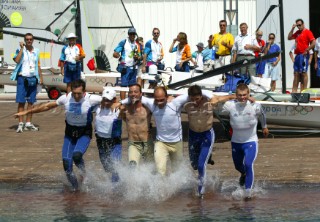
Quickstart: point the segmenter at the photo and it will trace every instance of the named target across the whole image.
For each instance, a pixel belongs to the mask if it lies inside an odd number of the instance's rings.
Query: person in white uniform
[[[71,83],[71,93],[63,95],[56,101],[45,103],[26,111],[20,112],[15,114],[16,117],[26,115],[29,113],[37,113],[46,111],[63,105],[65,109],[65,120],[66,124],[64,140],[62,151],[62,156],[63,166],[67,177],[72,186],[74,192],[79,190],[79,184],[76,176],[73,171],[73,161],[80,171],[80,183],[85,175],[85,166],[83,157],[89,145],[92,138],[92,121],[93,117],[92,112],[95,106],[101,103],[101,96],[87,94],[85,90],[86,86],[85,82],[81,78]]]
[[[245,186],[245,198],[251,198],[251,192],[254,180],[254,172],[253,165],[258,153],[258,141],[257,130],[258,119],[259,117],[265,138],[269,133],[266,122],[266,116],[260,104],[256,103],[252,103],[248,101],[249,95],[249,87],[245,84],[241,83],[237,86],[236,93],[236,99],[228,101],[223,105],[222,113],[227,113],[230,117],[230,124],[233,130],[233,133],[231,141],[232,149],[232,156],[235,168],[242,174],[238,183],[242,186]]]

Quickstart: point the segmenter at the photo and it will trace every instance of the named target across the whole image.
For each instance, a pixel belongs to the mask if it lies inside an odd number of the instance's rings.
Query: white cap
[[[70,34],[66,37],[67,39],[72,38],[77,38],[77,36],[73,33],[68,33]]]
[[[116,97],[116,93],[114,89],[110,88],[106,88],[103,90],[102,97],[104,98],[108,98],[106,99],[111,100],[115,98]]]
[[[149,74],[155,75],[158,74],[157,66],[153,64],[149,66]]]

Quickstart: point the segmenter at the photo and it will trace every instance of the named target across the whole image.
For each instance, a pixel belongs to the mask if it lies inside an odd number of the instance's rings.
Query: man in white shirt
[[[17,64],[11,76],[11,80],[17,81],[16,103],[18,103],[18,112],[21,112],[25,110],[25,103],[28,102],[27,108],[28,110],[32,109],[33,104],[36,102],[37,84],[42,84],[42,74],[40,64],[40,53],[39,49],[33,47],[33,43],[34,39],[32,33],[27,33],[24,37],[24,42],[19,43],[21,49],[17,49],[13,59]],[[32,113],[29,113],[26,118],[26,125],[23,121],[23,116],[19,116],[19,124],[16,133],[21,133],[25,130],[36,131],[40,130],[31,123],[32,117]]]
[[[85,172],[85,166],[83,156],[86,152],[92,138],[92,112],[94,107],[100,103],[102,99],[101,96],[87,94],[85,91],[86,84],[83,80],[79,79],[71,82],[71,93],[63,95],[56,101],[45,103],[26,111],[20,112],[15,114],[16,118],[31,113],[37,113],[46,111],[63,105],[65,109],[65,119],[66,124],[64,140],[62,151],[62,159],[63,165],[68,181],[71,183],[73,191],[79,191],[79,184],[76,176],[73,171],[73,162],[79,169],[81,174],[80,183],[83,179]]]
[[[241,23],[240,26],[240,32],[241,32],[235,39],[235,41],[232,49],[233,53],[233,57],[232,60],[233,64],[234,62],[246,59],[254,59],[255,57],[254,51],[259,51],[260,49],[259,45],[255,37],[256,36],[253,36],[247,32],[248,28],[247,24],[245,23]],[[249,64],[248,66],[240,68],[240,74],[245,76],[248,72],[251,76],[256,76],[256,68],[255,64]]]
[[[231,139],[232,149],[232,156],[235,168],[242,174],[239,180],[239,184],[242,186],[245,186],[245,198],[251,198],[251,192],[254,180],[254,174],[253,165],[258,153],[258,142],[257,131],[258,117],[260,121],[262,126],[264,136],[266,137],[269,133],[266,122],[266,118],[263,110],[260,104],[255,103],[251,103],[248,101],[249,95],[249,87],[245,84],[241,83],[237,86],[236,93],[236,100],[227,101],[224,105],[222,109],[222,113],[227,113],[230,117],[230,124],[233,130],[233,134]]]

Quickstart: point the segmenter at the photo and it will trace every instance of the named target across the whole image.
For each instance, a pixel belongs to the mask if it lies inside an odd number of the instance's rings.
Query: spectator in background
[[[16,80],[17,84],[16,103],[18,103],[18,112],[23,112],[25,109],[25,103],[28,102],[27,110],[32,110],[33,105],[36,101],[37,87],[37,83],[42,84],[43,82],[41,69],[40,64],[40,54],[39,49],[33,47],[33,43],[34,39],[32,33],[26,33],[24,37],[24,42],[19,43],[21,49],[17,49],[13,59],[17,64],[14,70],[11,75],[11,80]],[[26,125],[23,121],[23,116],[19,116],[19,123],[16,132],[21,133],[25,130],[36,131],[40,130],[31,123],[32,117],[32,113],[29,113],[26,118]]]
[[[233,62],[234,62],[246,59],[251,60],[249,59],[254,59],[254,51],[256,51],[260,50],[260,48],[255,37],[249,34],[248,33],[248,27],[246,23],[241,23],[239,27],[240,27],[240,34],[235,38],[235,42],[232,49],[233,53],[232,63]],[[251,64],[246,67],[244,67],[240,68],[240,74],[245,76],[248,72],[250,76],[256,76],[256,69],[255,64]]]
[[[320,48],[320,38],[319,36],[316,40],[314,57],[315,62],[314,69],[315,67],[317,77],[320,77],[320,52],[319,54]]]
[[[195,68],[196,71],[199,72],[203,72],[203,58],[204,60],[202,53],[202,52],[204,49],[204,44],[201,42],[200,42],[196,45],[197,47],[197,51],[193,52],[192,55],[192,59],[190,61],[194,64]]]
[[[160,36],[160,32],[159,28],[154,28],[152,32],[153,38],[153,39],[146,42],[144,51],[143,56],[142,72],[145,73],[145,72],[149,72],[149,66],[153,64],[156,65],[158,70],[164,70],[164,64],[160,62],[163,60],[164,56],[164,52],[163,48],[162,43],[158,40]],[[157,81],[150,80],[149,83],[149,88],[153,88],[157,85]]]
[[[260,30],[257,30],[256,33],[256,39],[260,49],[256,51],[255,52],[255,57],[257,58],[263,56],[264,51],[266,43],[265,42],[262,38],[263,34],[264,33]],[[257,63],[256,64],[256,75],[261,78],[265,72],[266,61],[262,61]]]
[[[136,84],[137,80],[137,64],[141,55],[139,44],[135,42],[136,34],[136,29],[134,28],[129,28],[128,33],[128,38],[122,40],[114,50],[113,57],[119,59],[119,63],[117,67],[117,71],[121,73],[121,87],[127,87],[131,85]],[[126,96],[126,92],[122,91],[120,93],[120,99],[123,100]]]
[[[188,45],[187,34],[183,32],[181,32],[176,36],[178,37],[174,39],[170,47],[169,52],[171,53],[176,52],[176,63],[175,70],[181,72],[189,72],[190,70],[189,61],[190,61],[192,57],[191,56],[190,46]],[[176,42],[179,42],[178,45],[174,46]]]
[[[219,23],[220,31],[213,36],[212,44],[216,49],[216,53],[215,58],[216,56],[215,63],[215,68],[218,68],[222,66],[229,65],[231,61],[231,50],[233,46],[234,42],[234,38],[232,34],[228,32],[227,31],[227,21],[222,19]]]
[[[60,64],[61,74],[65,76],[64,77],[63,82],[67,84],[67,92],[68,94],[71,90],[71,82],[72,82],[81,78],[81,63],[84,58],[85,58],[85,54],[82,48],[79,44],[76,44],[76,41],[77,37],[74,33],[70,33],[67,37],[68,43],[68,45],[64,46],[61,53],[60,60]]]
[[[299,73],[303,73],[301,75],[302,79],[302,83],[300,88],[302,92],[306,87],[307,89],[308,79],[308,74],[307,74],[309,62],[309,56],[310,58],[309,50],[314,48],[315,44],[315,39],[313,34],[310,30],[306,29],[304,25],[304,21],[301,19],[297,19],[293,25],[288,35],[288,40],[292,40],[295,39],[296,45],[295,53],[296,55],[294,61],[294,78],[293,83],[292,92],[297,92],[297,90],[299,82]],[[294,33],[293,32],[296,27],[299,29]]]
[[[301,89],[307,88],[305,87],[304,86],[302,74],[302,72],[299,72],[297,76],[297,79],[298,83],[297,90],[299,87],[299,82],[300,84],[300,92],[302,91]],[[296,44],[293,44],[289,53],[289,55],[293,63],[295,62],[295,58],[294,56],[295,54]],[[308,63],[306,64],[310,65],[311,64],[314,52],[311,48],[309,51],[309,56]]]
[[[137,83],[142,86],[143,86],[144,81],[141,78],[142,70],[143,58],[144,46],[144,42],[143,37],[138,37],[136,40],[136,42],[139,46],[141,54],[139,58],[138,59],[137,64],[138,68],[137,73]]]
[[[281,58],[281,57],[280,53],[277,57],[266,60],[265,74],[264,77],[271,78],[271,91],[275,91],[276,87],[276,81],[280,79],[279,71],[279,67],[278,64]],[[264,52],[265,55],[270,54],[277,52],[280,52],[280,47],[276,44],[275,43],[275,35],[274,33],[270,33],[268,39]]]

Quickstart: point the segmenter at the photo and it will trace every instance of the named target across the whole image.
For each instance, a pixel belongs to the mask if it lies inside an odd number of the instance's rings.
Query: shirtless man
[[[153,154],[154,150],[153,146],[153,142],[150,134],[149,127],[151,119],[151,113],[149,109],[144,106],[141,102],[142,91],[140,84],[134,84],[129,87],[129,91],[128,96],[131,102],[130,104],[125,105],[125,117],[127,126],[128,136],[128,147],[129,165],[134,166],[139,165],[141,158],[149,162],[153,161]]]
[[[154,99],[142,97],[141,102],[146,105],[152,113],[154,117],[156,124],[157,131],[156,136],[155,148],[154,149],[155,161],[158,173],[162,175],[167,175],[167,163],[169,159],[171,162],[171,170],[173,171],[177,170],[182,162],[183,156],[182,128],[181,123],[181,111],[184,104],[188,102],[189,97],[187,94],[183,95],[177,97],[171,101],[168,101],[168,97],[166,89],[163,87],[157,87],[154,92]],[[208,91],[203,91],[205,97],[212,98],[212,93]],[[131,99],[130,97],[129,99],[121,101],[126,105]]]
[[[209,102],[208,98],[203,96],[201,88],[197,85],[192,85],[188,90],[189,99],[191,102],[185,104],[184,107],[188,115],[189,123],[189,155],[192,166],[194,170],[198,170],[198,181],[199,179],[198,188],[199,195],[202,199],[204,192],[204,186],[206,175],[206,166],[208,162],[212,164],[211,159],[211,154],[213,147],[215,136],[212,126],[214,118],[213,117],[213,111],[214,105],[219,102],[223,102],[235,98],[235,95],[219,96],[213,96]]]

